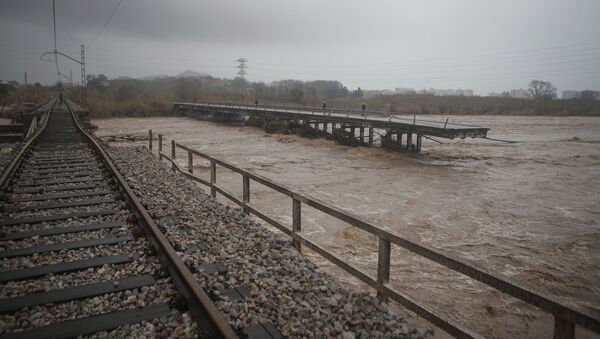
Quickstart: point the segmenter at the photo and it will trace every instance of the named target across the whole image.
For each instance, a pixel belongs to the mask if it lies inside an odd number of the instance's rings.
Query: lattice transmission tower
[[[237,65],[238,70],[237,74],[239,75],[242,80],[242,90],[241,88],[242,96],[242,101],[246,100],[245,99],[246,93],[246,82],[245,77],[247,73],[246,69],[248,69],[247,63],[247,59],[243,58],[240,58],[235,61],[238,62],[238,67]]]

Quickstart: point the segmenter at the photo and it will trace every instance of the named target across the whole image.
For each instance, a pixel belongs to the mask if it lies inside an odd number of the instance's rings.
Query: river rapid
[[[480,139],[424,141],[422,155],[399,153],[379,148],[349,147],[322,139],[309,139],[291,135],[267,134],[259,128],[214,123],[182,117],[147,118],[120,118],[93,120],[98,127],[97,136],[124,134],[147,135],[148,129],[165,136],[165,152],[170,152],[170,139],[218,157],[306,194],[340,207],[400,236],[439,249],[564,301],[600,312],[600,117],[450,116],[450,122],[478,125],[491,128],[488,137],[518,142],[508,143]],[[490,338],[546,338],[552,336],[552,316],[468,278],[393,246],[391,284],[398,290],[476,332]],[[303,231],[316,241],[374,276],[377,265],[377,238],[314,210],[303,207]],[[289,225],[291,221],[291,199],[258,184],[252,184],[251,200],[266,214]],[[241,198],[241,176],[218,168],[218,183]],[[307,253],[314,261],[343,281],[361,290],[365,287],[316,255]],[[424,329],[436,328],[399,308],[398,312],[406,315],[411,325]],[[194,172],[208,179],[208,164],[198,159],[194,165]],[[179,150],[178,159],[182,166],[187,166],[186,154]],[[578,328],[578,338],[595,336]],[[140,144],[147,145],[147,141],[112,144]],[[446,117],[426,117],[444,122]],[[438,330],[435,337],[446,337]]]

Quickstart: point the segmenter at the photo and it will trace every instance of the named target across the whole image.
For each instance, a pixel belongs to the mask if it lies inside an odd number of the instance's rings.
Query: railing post
[[[246,207],[246,204],[249,204],[250,200],[250,181],[248,176],[245,173],[241,176],[243,176],[243,209],[244,213],[249,214],[249,212]]]
[[[391,246],[390,241],[379,237],[378,269],[377,272],[377,281],[379,286],[383,286],[383,284],[389,282],[390,270],[390,256]],[[388,299],[388,295],[378,290],[377,294],[380,299],[386,303]]]
[[[293,199],[293,217],[292,234],[294,235],[299,232],[301,232],[301,201],[294,198]],[[293,245],[298,252],[301,252],[301,241],[299,240],[293,239]]]
[[[162,138],[162,134],[159,134],[158,137],[158,144],[159,160],[162,160],[162,155],[163,145]]]
[[[193,174],[193,154],[191,150],[188,150],[188,172],[191,174]]]
[[[210,171],[211,176],[210,180],[211,186],[211,194],[213,198],[216,198],[216,190],[214,186],[216,183],[216,163],[214,159],[210,159]]]
[[[149,129],[149,149],[151,153],[153,149],[153,138],[152,129]]]
[[[176,170],[176,166],[175,164],[176,158],[176,145],[175,140],[171,140],[171,153],[172,165],[172,169],[175,173]]]
[[[575,339],[575,328],[574,324],[570,322],[555,315],[554,318],[554,334],[553,339]]]

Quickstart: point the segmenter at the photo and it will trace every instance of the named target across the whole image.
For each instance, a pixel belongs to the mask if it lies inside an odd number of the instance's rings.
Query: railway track
[[[130,336],[224,337],[235,338],[235,334],[185,266],[93,137],[85,132],[68,106],[54,103],[54,107],[37,135],[27,142],[1,177],[2,199],[0,222],[0,338],[36,338]]]

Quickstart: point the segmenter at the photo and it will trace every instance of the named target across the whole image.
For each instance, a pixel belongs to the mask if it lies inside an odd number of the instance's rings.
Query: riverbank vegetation
[[[600,116],[600,100],[576,99],[562,100],[554,99],[555,95],[543,97],[539,99],[524,99],[504,97],[458,96],[439,96],[418,93],[377,95],[366,97],[361,89],[351,90],[338,81],[310,81],[286,80],[278,81],[268,84],[261,82],[248,82],[241,79],[223,79],[200,74],[186,77],[158,77],[143,79],[120,78],[116,79],[109,79],[103,75],[88,75],[87,94],[87,103],[93,116],[98,117],[127,116],[152,116],[163,115],[171,110],[171,100],[211,101],[244,103],[274,104],[321,107],[324,101],[328,107],[349,108],[359,110],[364,103],[369,110],[381,110],[397,114],[429,114],[534,115],[559,115]],[[12,89],[2,98],[3,104],[19,102],[40,102],[53,89],[40,86],[25,86]],[[67,92],[72,99],[81,101],[81,87],[73,86]]]

